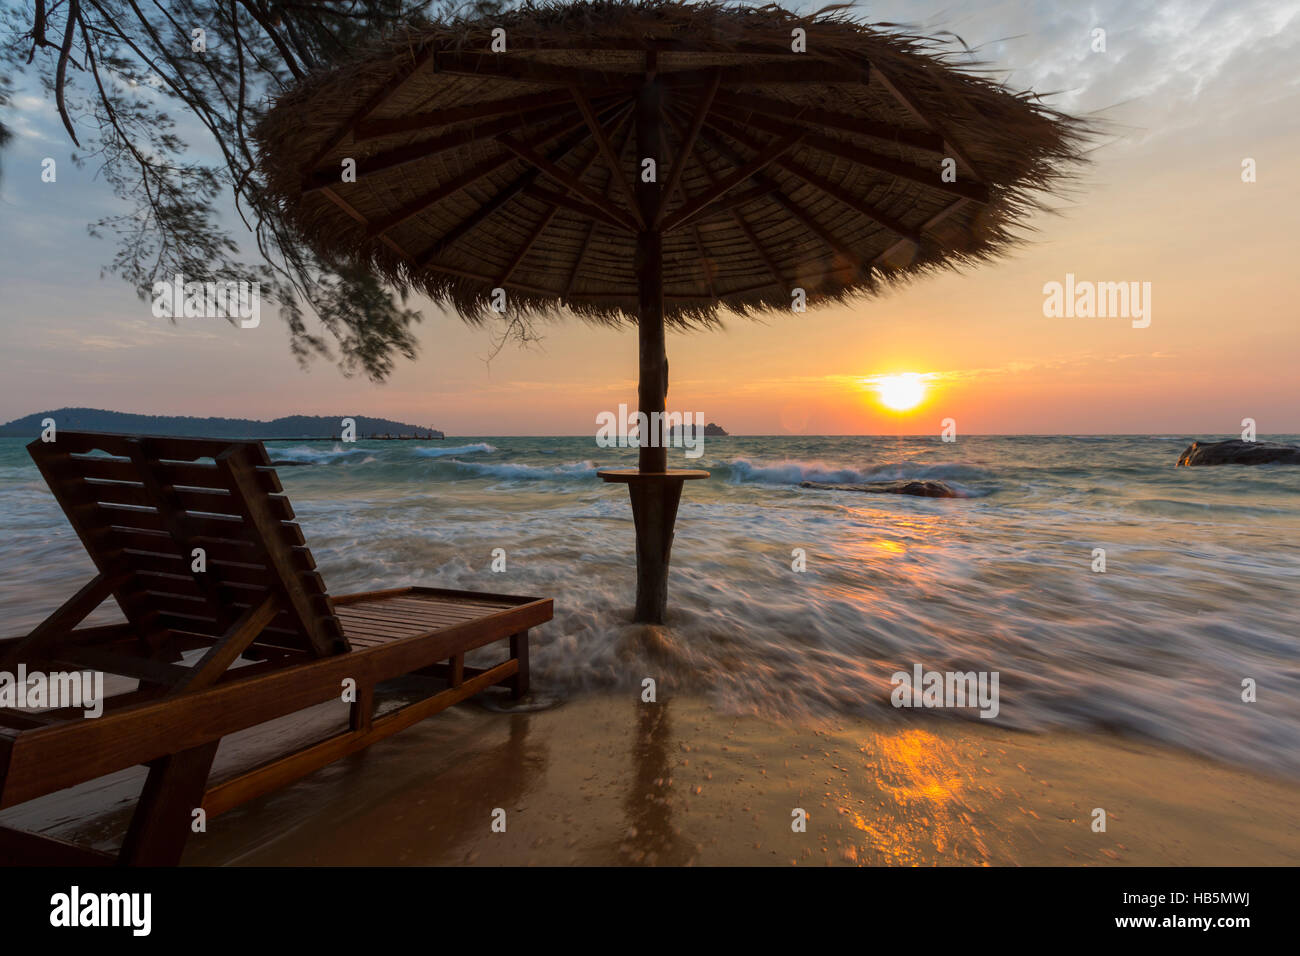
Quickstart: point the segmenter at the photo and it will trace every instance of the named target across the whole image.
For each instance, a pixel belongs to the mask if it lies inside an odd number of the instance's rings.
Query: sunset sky
[[[880,299],[755,322],[733,318],[723,333],[669,334],[670,408],[697,412],[741,434],[878,434],[938,432],[942,418],[955,418],[961,433],[1236,433],[1243,417],[1255,418],[1261,435],[1300,432],[1300,245],[1295,232],[1300,213],[1300,0],[1132,2],[893,2],[870,3],[869,18],[955,32],[1005,73],[1009,86],[1053,93],[1051,106],[1105,120],[1111,129],[1060,215],[1038,217],[1036,239],[1010,258],[964,274],[930,278]],[[49,103],[26,87],[7,116],[16,138],[0,156],[0,421],[59,406],[88,406],[144,413],[272,418],[286,414],[375,415],[435,426],[458,435],[589,434],[598,411],[636,404],[636,332],[592,328],[576,320],[550,326],[537,349],[508,348],[487,364],[492,337],[429,305],[420,334],[422,353],[383,385],[345,378],[326,360],[299,369],[277,316],[264,313],[260,329],[243,330],[217,320],[158,320],[125,283],[100,271],[114,254],[113,242],[87,237],[86,222],[119,210],[108,185],[68,162],[69,144]],[[1140,330],[1125,319],[1044,318],[1043,286],[1068,274],[1087,280],[1151,282],[1152,322]],[[927,375],[927,396],[912,412],[891,411],[862,379],[905,372]],[[47,155],[59,160],[57,184],[40,182],[40,161]],[[1242,183],[1242,160],[1256,160],[1258,182]],[[1107,52],[1091,51],[1091,31],[1107,30]]]

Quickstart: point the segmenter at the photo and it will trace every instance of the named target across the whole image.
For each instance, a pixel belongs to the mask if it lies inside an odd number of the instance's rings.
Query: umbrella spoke
[[[919,232],[924,233],[939,225],[943,221],[963,209],[970,202],[965,199],[959,199],[937,213],[921,225]],[[877,266],[887,263],[900,248],[906,245],[907,241],[903,240],[891,246],[874,259],[872,265]]]
[[[503,287],[561,208],[558,204],[552,203],[549,209],[543,216],[539,223],[512,257],[509,263],[494,283],[494,287]],[[580,180],[601,152],[599,148],[581,163],[576,175]],[[613,119],[613,129],[615,133],[623,121],[630,113],[630,104]],[[594,127],[604,135],[604,129],[593,116]]]
[[[566,208],[584,217],[602,222],[616,230],[630,231],[627,222],[614,218],[607,210],[612,208],[608,204],[598,207],[564,194],[551,191],[535,184],[529,186],[524,190],[525,194],[550,204]]]
[[[818,174],[788,157],[780,157],[776,164],[792,175],[813,186],[859,214],[885,227],[900,237],[920,245],[922,240],[921,233],[911,229],[887,213],[856,197],[846,189]],[[733,123],[718,119],[714,125],[733,139],[752,149],[758,149],[761,143],[748,135],[743,128]]]
[[[450,51],[436,54],[434,58],[434,72],[450,75],[478,78],[488,77],[533,84],[567,88],[570,83],[576,82],[588,89],[628,92],[634,91],[642,83],[640,74],[569,67],[533,60],[510,58],[501,54]]]
[[[589,250],[599,222],[593,218],[578,250],[565,285],[564,292],[565,297],[571,294],[573,286]],[[634,124],[628,124],[626,133],[621,144],[615,151],[616,165],[622,163],[622,158],[634,140]],[[607,197],[613,180],[612,176],[607,178],[602,191],[602,196]]]
[[[733,204],[729,210],[731,218],[755,251],[769,274],[776,277],[773,284],[787,284],[785,272],[763,246],[757,235],[748,222]],[[709,167],[697,157],[696,163],[710,184],[716,184],[717,178]],[[681,129],[676,124],[674,116],[670,110],[666,115],[670,127],[681,136]],[[769,192],[774,192],[777,188],[775,184],[765,184],[765,189]],[[679,182],[678,187],[683,203],[685,203],[685,195]],[[691,224],[694,229],[699,243],[698,224]],[[709,287],[713,289],[713,281],[709,276]]]
[[[713,80],[709,85],[705,94],[699,101],[688,132],[680,148],[679,155],[673,164],[668,184],[656,214],[655,221],[656,226],[661,224],[665,216],[667,203],[671,194],[679,184],[687,162],[691,158],[699,131],[716,97],[721,82],[722,70],[714,70]]]
[[[618,159],[614,154],[609,140],[594,113],[589,100],[580,87],[571,83],[569,90],[596,142],[599,151],[608,166],[611,177],[619,186],[628,202],[630,211],[639,230],[647,226],[641,216],[633,188],[624,175]]]
[[[848,243],[825,227],[787,194],[781,186],[765,174],[760,174],[760,180],[775,186],[771,197],[794,218],[832,250],[846,265],[853,266],[857,272],[857,264],[861,262],[861,258]],[[716,149],[733,162],[744,162],[739,153],[732,147],[709,125],[703,135]]]
[[[896,101],[925,125],[942,137],[945,152],[949,153],[966,167],[971,176],[978,181],[986,181],[966,153],[944,129],[937,119],[931,116],[905,88],[896,82],[886,73],[877,68],[876,75],[880,86],[887,90]]]
[[[774,182],[763,182],[741,192],[736,192],[713,203],[691,220],[691,225],[695,226],[698,222],[715,220],[721,218],[723,213],[730,213],[757,200],[769,197],[778,187]]]
[[[663,223],[663,231],[669,232],[688,221],[741,183],[753,178],[783,155],[799,144],[803,136],[788,136],[779,141],[766,145],[757,157],[741,166],[716,184],[706,193],[691,198],[686,207],[673,214]]]
[[[715,71],[721,73],[721,84],[725,87],[743,86],[802,85],[867,85],[869,81],[869,70],[868,66],[814,61],[803,63],[767,63],[757,66],[734,66],[665,72],[659,74],[665,89],[675,89],[683,87],[706,86],[713,82]]]
[[[507,265],[493,282],[493,287],[504,287],[516,269],[548,226],[561,207],[553,204],[513,255]]]
[[[597,227],[597,220],[593,219],[590,223],[584,238],[579,248],[564,288],[564,297],[570,295],[575,281],[588,252],[595,231]]]
[[[368,177],[411,163],[430,158],[439,154],[498,136],[539,121],[567,114],[577,117],[570,103],[535,109],[507,116],[471,127],[402,146],[357,161],[356,183],[342,183],[338,166],[318,170],[308,175],[302,185],[302,192],[306,194],[326,187],[355,185]]]
[[[442,254],[452,245],[498,211],[510,201],[533,185],[541,171],[534,166],[519,176],[470,215],[459,222],[444,234],[424,253],[416,259],[417,268],[429,268],[433,260]],[[586,137],[576,133],[560,143],[547,157],[553,162],[558,162],[579,146]],[[630,102],[625,101],[606,107],[602,116],[623,116],[630,108]],[[574,126],[582,126],[580,118]],[[534,144],[541,145],[535,139]]]
[[[691,232],[707,288],[709,297],[716,299],[717,295],[713,280],[713,271],[712,260],[706,255],[703,240],[697,224],[691,223]]]
[[[931,188],[981,203],[989,203],[989,190],[985,184],[977,182],[944,182],[937,168],[933,170],[864,149],[852,143],[808,131],[795,124],[754,113],[747,113],[746,122],[755,128],[774,135],[785,136],[801,133],[807,146],[859,165],[910,180]]]
[[[639,88],[644,78],[642,72],[609,71],[567,66],[536,60],[508,58],[500,54],[459,51],[448,51],[434,55],[434,70],[439,73],[479,78],[488,77],[534,84],[564,87],[576,84],[583,88],[610,91],[630,91]],[[869,77],[869,67],[854,64],[814,61],[808,62],[769,63],[758,66],[741,65],[721,67],[723,85],[824,85],[829,84],[866,85]],[[713,81],[714,68],[659,73],[666,88],[707,86]]]
[[[539,170],[545,175],[570,189],[589,205],[603,213],[605,218],[633,233],[640,231],[638,223],[630,216],[585,186],[575,177],[526,146],[503,134],[497,137],[497,141]]]
[[[910,129],[872,119],[778,100],[759,95],[730,92],[723,92],[716,98],[717,104],[761,113],[776,119],[782,119],[815,128],[823,128],[867,136],[936,153],[944,152],[944,137],[929,129]]]
[[[325,140],[300,168],[304,175],[313,168],[338,145],[368,116],[377,109],[394,93],[422,66],[430,59],[432,47],[424,47],[410,62],[400,69],[339,126],[333,134]]]
[[[437,203],[446,199],[505,165],[516,160],[515,154],[505,151],[459,176],[426,193],[382,219],[371,224],[367,235],[372,238],[379,236],[422,212]]]
[[[552,91],[538,93],[476,103],[465,106],[408,115],[371,120],[357,125],[353,137],[356,142],[396,134],[431,128],[440,128],[462,122],[542,107],[559,105],[566,102],[565,94]]]
[[[379,235],[417,215],[436,203],[441,202],[504,165],[517,159],[513,152],[508,150],[473,168],[465,174],[435,188],[395,211],[384,219],[372,224],[370,231],[371,236]],[[541,146],[558,136],[581,127],[584,122],[578,117],[570,117],[544,130],[529,140],[530,146]],[[566,138],[557,151],[557,158],[561,158],[581,143],[582,135]]]

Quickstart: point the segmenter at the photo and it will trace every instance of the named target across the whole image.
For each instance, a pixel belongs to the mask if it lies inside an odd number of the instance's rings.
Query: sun
[[[878,376],[870,380],[876,389],[881,401],[886,407],[898,411],[905,411],[914,408],[924,399],[926,391],[926,377],[917,373],[901,373],[892,375]]]

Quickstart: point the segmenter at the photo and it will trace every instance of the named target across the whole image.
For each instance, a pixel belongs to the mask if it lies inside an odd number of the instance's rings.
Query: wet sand
[[[1135,742],[1091,735],[1015,733],[968,721],[927,718],[885,724],[849,720],[797,725],[719,714],[701,699],[683,698],[643,705],[635,696],[576,699],[537,713],[497,713],[471,701],[275,793],[216,818],[189,842],[187,865],[570,865],[574,864],[743,865],[1174,865],[1295,864],[1300,861],[1300,785]],[[1092,832],[1092,809],[1107,811],[1107,833]],[[795,807],[807,811],[806,833],[791,830]],[[505,810],[505,833],[491,829],[496,808]]]

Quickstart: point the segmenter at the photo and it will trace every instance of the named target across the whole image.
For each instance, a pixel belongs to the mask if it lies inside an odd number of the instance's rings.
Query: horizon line
[[[1136,432],[972,432],[963,432],[961,437],[981,437],[1026,438],[1031,437],[1064,438],[1105,437],[1110,438],[1135,437],[1183,438],[1187,436],[1166,431]],[[724,436],[707,436],[713,440],[724,438],[932,438],[941,437],[938,432],[920,433],[729,433]],[[538,433],[532,434],[471,432],[451,434],[435,427],[431,430],[444,432],[442,439],[410,437],[404,440],[442,441],[457,438],[593,438],[593,433]],[[294,441],[341,441],[337,436],[261,436],[250,435],[243,437],[261,440]],[[1259,432],[1259,435],[1300,436],[1300,431]],[[1204,432],[1199,434],[1214,436],[1239,434],[1239,432]],[[21,440],[40,436],[7,435],[0,438]],[[190,437],[157,433],[151,437]],[[400,439],[357,438],[356,441]],[[97,433],[96,429],[72,429]]]

